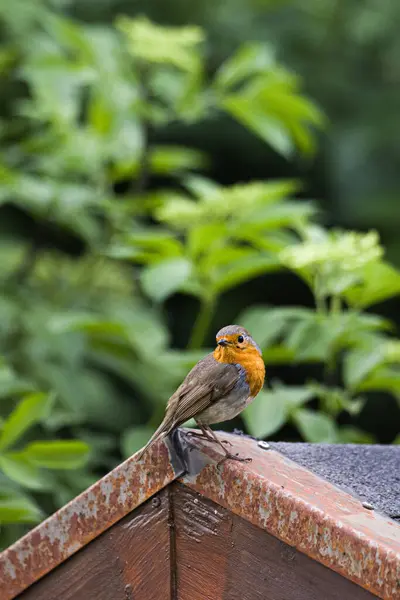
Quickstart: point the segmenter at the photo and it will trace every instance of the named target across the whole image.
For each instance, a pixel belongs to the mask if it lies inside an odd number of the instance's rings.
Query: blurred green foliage
[[[167,398],[205,351],[215,313],[226,294],[256,277],[291,270],[309,289],[317,308],[249,306],[234,320],[250,329],[260,343],[267,366],[321,364],[321,375],[290,386],[273,380],[244,414],[242,423],[251,435],[271,436],[288,426],[304,440],[315,442],[372,442],[375,437],[353,424],[370,391],[382,390],[400,399],[400,343],[394,336],[390,321],[365,309],[400,294],[400,273],[387,262],[377,234],[323,229],[315,203],[295,198],[302,186],[295,180],[260,180],[223,186],[206,176],[210,158],[200,151],[182,146],[157,143],[157,132],[172,124],[190,127],[226,114],[288,159],[297,152],[310,157],[316,148],[316,132],[326,123],[320,110],[301,90],[301,79],[278,63],[271,49],[261,43],[244,44],[210,73],[207,61],[207,38],[199,26],[162,27],[145,18],[118,17],[114,25],[90,25],[66,17],[58,8],[59,3],[35,0],[0,7],[3,42],[0,54],[0,103],[4,117],[0,124],[0,321],[0,483],[1,544],[6,545],[32,523],[58,507],[144,444],[162,417]],[[193,298],[199,307],[186,349],[173,347],[166,304],[177,293]],[[16,215],[24,217],[27,226],[15,228]],[[340,422],[342,414],[350,415],[347,425]]]

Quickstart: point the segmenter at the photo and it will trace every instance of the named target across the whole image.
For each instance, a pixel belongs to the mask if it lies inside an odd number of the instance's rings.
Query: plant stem
[[[341,300],[339,296],[336,295],[332,297],[331,304],[331,313],[336,315],[340,313],[341,311]]]
[[[148,183],[150,172],[150,158],[151,148],[149,138],[149,126],[146,120],[143,124],[144,133],[143,131],[144,144],[137,177],[133,185],[133,190],[135,194],[139,194],[145,191]]]
[[[189,349],[199,349],[203,344],[210,326],[214,314],[215,304],[215,297],[208,297],[202,299],[200,310],[196,319],[192,332],[188,346]]]
[[[39,252],[39,244],[34,238],[30,244],[29,244],[21,265],[19,269],[15,275],[15,283],[20,286],[24,284],[35,266],[36,262]]]
[[[318,270],[315,274],[314,281],[314,292],[316,304],[317,313],[321,314],[325,314],[326,312],[326,308],[323,294],[321,292],[321,276]]]
[[[133,194],[140,194],[145,191],[148,183],[150,172],[150,156],[151,152],[150,137],[150,125],[148,117],[144,115],[143,122],[143,148],[140,160],[138,172],[136,179],[132,185]],[[147,87],[147,71],[144,67],[140,70],[139,79],[139,86],[143,105],[149,104],[149,95]]]

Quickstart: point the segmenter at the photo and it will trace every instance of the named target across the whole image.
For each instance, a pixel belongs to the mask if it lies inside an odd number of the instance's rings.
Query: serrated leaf
[[[190,276],[192,268],[191,262],[183,258],[164,261],[148,267],[142,272],[141,279],[143,288],[147,295],[156,301],[161,302],[169,296],[180,289],[181,287]]]
[[[44,393],[32,393],[22,399],[14,410],[6,420],[0,433],[0,450],[3,450],[15,443],[31,426],[40,421],[48,414],[49,404],[53,402],[53,397]]]
[[[73,469],[78,468],[84,465],[88,457],[89,451],[89,447],[85,442],[74,440],[66,440],[62,441],[52,441],[34,442],[28,445],[23,451],[28,460],[37,466],[52,469]]]

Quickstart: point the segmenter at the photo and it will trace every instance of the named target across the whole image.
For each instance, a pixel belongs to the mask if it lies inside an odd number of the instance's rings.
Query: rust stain
[[[183,473],[173,469],[170,462],[167,447],[161,442],[155,445],[139,462],[134,456],[127,460],[10,547],[0,554],[0,600],[10,600],[130,512]]]
[[[228,460],[218,469],[216,463],[220,458],[220,454],[206,442],[195,441],[198,450],[213,460],[197,475],[186,475],[180,480],[186,485],[252,523],[368,590],[379,597],[388,600],[400,599],[400,525],[388,518],[364,508],[361,502],[275,451],[258,448],[257,443],[251,439],[229,436],[233,446],[232,451],[253,459],[247,464]]]
[[[216,463],[221,459],[221,454],[207,443],[191,439],[190,446],[185,451],[190,474],[180,479],[184,484],[313,558],[385,600],[400,600],[400,525],[386,517],[364,507],[361,502],[276,452],[260,448],[254,440],[229,436],[233,446],[232,451],[254,459],[249,464],[227,461],[218,469]],[[182,474],[179,464],[173,468],[166,444],[159,442],[139,461],[133,456],[10,547],[0,554],[0,600],[11,600],[29,586]]]

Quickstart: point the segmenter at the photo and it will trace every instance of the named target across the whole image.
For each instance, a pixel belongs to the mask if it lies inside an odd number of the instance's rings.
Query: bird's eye
[[[237,339],[238,343],[243,343],[244,341],[244,337],[241,335],[237,337],[239,338]]]

